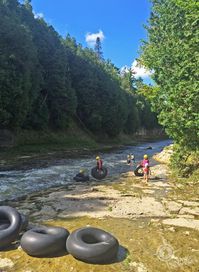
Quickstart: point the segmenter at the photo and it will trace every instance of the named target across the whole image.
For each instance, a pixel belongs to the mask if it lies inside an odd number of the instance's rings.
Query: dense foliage
[[[194,0],[152,0],[152,10],[148,27],[147,27],[149,39],[143,46],[142,62],[150,69],[154,71],[154,79],[157,84],[157,86],[146,93],[159,115],[159,121],[166,129],[168,133],[178,145],[175,153],[176,163],[179,169],[180,162],[185,163],[192,151],[196,152],[199,148],[199,93],[198,78],[199,74],[198,70],[199,64],[198,40],[199,36],[199,2]]]
[[[107,135],[113,137],[117,136],[120,132],[133,133],[140,127],[144,127],[148,129],[154,128],[157,124],[150,110],[150,105],[138,92],[138,88],[133,85],[133,79],[129,72],[121,76],[119,70],[109,61],[104,60],[93,50],[84,48],[68,35],[64,40],[59,34],[41,18],[36,18],[32,10],[30,0],[26,0],[22,5],[16,0],[0,0],[0,123],[0,128],[18,129],[43,129],[47,128],[58,129],[63,129],[68,127],[72,118],[87,129],[95,134]],[[98,49],[102,52],[98,42]]]

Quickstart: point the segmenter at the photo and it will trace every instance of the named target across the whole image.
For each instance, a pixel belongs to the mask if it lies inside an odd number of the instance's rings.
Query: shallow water
[[[12,250],[0,253],[0,259],[9,258],[13,263],[13,267],[6,267],[6,272],[47,272],[45,271],[54,272],[126,272],[165,272],[169,271],[176,272],[198,272],[199,259],[198,257],[199,249],[197,241],[198,235],[197,231],[191,230],[188,237],[185,229],[177,227],[175,232],[170,231],[167,227],[163,226],[157,222],[150,224],[148,220],[143,219],[137,220],[107,218],[103,219],[97,219],[85,217],[80,218],[45,222],[46,224],[65,227],[71,232],[76,229],[88,225],[100,228],[112,233],[119,240],[120,246],[120,250],[117,259],[112,264],[106,265],[94,265],[85,263],[77,260],[70,255],[54,258],[34,258],[27,255],[23,250],[19,249]]]
[[[55,186],[61,186],[66,185],[73,182],[73,178],[80,168],[87,169],[90,173],[91,168],[95,166],[95,156],[86,156],[84,155],[77,159],[64,159],[57,161],[55,161],[54,165],[44,168],[34,168],[26,170],[2,171],[0,173],[0,201],[3,201],[7,199],[14,199],[21,196],[26,195],[33,192],[39,191]],[[101,153],[99,154],[102,158],[104,162],[104,166],[108,167],[109,176],[112,176],[129,171],[130,167],[126,163],[126,158],[128,154],[132,153],[135,155],[136,165],[142,158],[146,152],[149,156],[149,157],[156,153],[161,151],[163,148],[171,143],[171,140],[162,140],[162,141],[142,143],[135,146],[127,146],[111,152],[107,153]],[[155,163],[152,159],[151,161],[151,166]],[[153,149],[146,149],[150,146]]]

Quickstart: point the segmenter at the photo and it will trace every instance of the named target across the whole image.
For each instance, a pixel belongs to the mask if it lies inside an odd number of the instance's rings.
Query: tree
[[[96,40],[95,47],[94,45],[94,50],[98,58],[98,59],[103,60],[103,55],[101,42],[100,37],[97,37]]]
[[[4,3],[0,2],[0,34],[1,38],[0,49],[1,54],[0,55],[0,127],[15,128],[21,127],[25,120],[39,90],[40,71],[37,56],[37,50],[32,40],[32,37],[28,27],[22,23],[19,11],[19,6],[17,1],[11,0],[13,1],[5,1]]]
[[[183,168],[188,157],[191,152],[199,152],[199,99],[198,68],[199,64],[198,49],[199,26],[198,23],[199,2],[194,0],[152,0],[153,5],[149,23],[147,28],[149,40],[143,44],[141,61],[145,66],[154,71],[153,77],[157,85],[151,92],[150,97],[153,107],[158,113],[158,118],[160,122],[165,128],[169,136],[173,138],[178,147],[174,155],[178,170]]]
[[[143,46],[142,61],[149,69],[154,70],[154,79],[159,87],[154,100],[154,106],[159,113],[159,119],[162,125],[165,126],[167,132],[174,140],[182,146],[195,151],[199,145],[199,113],[198,70],[199,60],[198,56],[197,41],[199,35],[198,20],[199,2],[193,0],[187,1],[177,0],[161,0],[159,1],[153,0],[153,6],[150,20],[150,24],[147,28],[149,36],[149,40]]]

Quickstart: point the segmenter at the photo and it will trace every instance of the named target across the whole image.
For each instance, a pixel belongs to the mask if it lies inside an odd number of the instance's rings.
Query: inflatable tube
[[[143,167],[140,165],[138,165],[136,169],[134,171],[135,176],[143,176],[144,175],[143,171]]]
[[[80,177],[76,176],[73,178],[76,182],[84,182],[89,181],[89,176]]]
[[[27,229],[28,225],[28,217],[23,214],[20,214],[21,220],[21,224],[19,233],[20,232],[25,231]],[[9,227],[10,223],[9,219],[5,217],[1,217],[0,220],[0,230],[1,230],[5,229]]]
[[[114,260],[117,255],[119,244],[116,238],[107,232],[97,228],[89,227],[85,227],[87,228],[82,228],[74,231],[68,238],[66,244],[67,251],[77,259],[89,263],[101,264],[105,263],[109,263]]]
[[[11,207],[5,206],[1,206],[0,209],[0,220],[7,220],[5,221],[1,221],[5,223],[1,224],[0,235],[0,248],[4,248],[10,245],[17,237],[20,231],[21,223],[21,217],[17,210]],[[9,223],[9,224],[7,223],[8,221]]]
[[[96,179],[100,180],[106,177],[108,173],[108,171],[106,167],[102,167],[101,171],[100,169],[99,171],[97,167],[93,167],[95,168],[92,168],[91,173],[92,176]]]
[[[39,228],[34,228],[24,233],[24,234],[21,239],[21,246],[22,248],[28,255],[38,257],[50,257],[57,256],[66,252],[66,240],[69,236],[69,232],[65,229],[60,227],[37,227]]]
[[[10,225],[9,221],[0,221],[0,230],[2,230],[7,229]]]

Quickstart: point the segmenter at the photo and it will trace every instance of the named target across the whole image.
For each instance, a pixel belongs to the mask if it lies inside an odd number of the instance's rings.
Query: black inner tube
[[[135,176],[141,176],[139,177],[144,176],[143,169],[142,165],[138,165],[134,171]]]
[[[69,236],[67,240],[66,245],[68,252],[76,258],[83,261],[88,263],[103,264],[112,262],[116,257],[118,252],[119,244],[116,238],[109,233],[97,228],[89,227],[77,229]]]
[[[82,182],[89,181],[89,176],[85,176],[79,177],[81,176],[75,176],[73,179],[77,182]]]
[[[92,167],[91,174],[95,179],[96,179],[100,180],[106,177],[108,173],[108,171],[106,167],[101,167],[103,168],[99,170],[98,167],[94,167],[93,169]]]
[[[20,231],[21,225],[21,217],[17,210],[11,207],[7,206],[1,206],[0,209],[0,220],[2,220],[3,224],[1,224],[0,235],[0,248],[2,249],[9,246],[14,241],[15,241]]]
[[[66,229],[59,227],[44,227],[34,228],[24,233],[24,234],[21,239],[21,246],[22,248],[28,255],[36,257],[53,257],[61,255],[66,253],[66,241],[69,235],[69,233]]]
[[[0,219],[0,230],[2,230],[8,228],[11,223],[8,217],[5,216],[7,215],[2,215]],[[21,223],[20,232],[23,231],[25,231],[27,229],[28,225],[28,217],[23,214],[19,213],[21,218]]]

